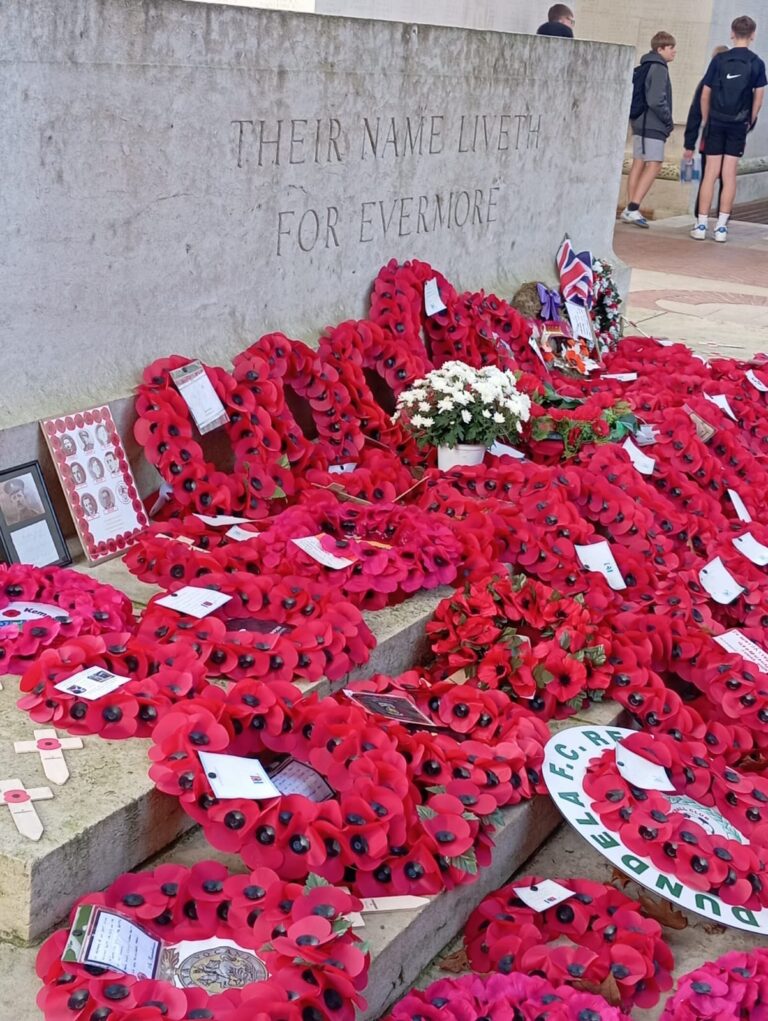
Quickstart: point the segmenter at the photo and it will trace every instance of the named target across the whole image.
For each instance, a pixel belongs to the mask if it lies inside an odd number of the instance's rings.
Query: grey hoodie
[[[658,139],[666,140],[672,132],[674,125],[672,114],[672,88],[667,63],[656,51],[650,51],[641,58],[641,64],[652,63],[648,72],[645,85],[648,109],[643,115],[631,122],[633,134]]]

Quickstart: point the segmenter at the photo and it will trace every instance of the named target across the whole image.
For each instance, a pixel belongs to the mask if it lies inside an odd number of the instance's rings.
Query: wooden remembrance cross
[[[0,781],[0,804],[4,803],[10,810],[13,820],[19,832],[24,836],[32,840],[39,840],[43,833],[43,825],[35,810],[33,802],[53,798],[53,792],[47,787],[26,790],[21,780],[15,778]]]

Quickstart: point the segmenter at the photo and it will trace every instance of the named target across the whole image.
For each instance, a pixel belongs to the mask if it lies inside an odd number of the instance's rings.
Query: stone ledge
[[[148,778],[147,740],[107,741],[96,736],[83,738],[84,749],[65,753],[72,777],[60,788],[53,786],[54,798],[35,804],[46,831],[37,843],[20,836],[7,812],[0,813],[2,848],[0,852],[0,937],[28,941],[43,935],[65,916],[75,899],[85,892],[106,886],[120,873],[135,868],[167,846],[193,825],[174,799],[158,792]],[[420,593],[396,607],[365,614],[378,642],[367,664],[331,686],[326,680],[302,686],[306,692],[317,690],[321,696],[344,686],[350,679],[380,672],[399,673],[409,668],[421,653],[425,637],[425,627],[439,601],[449,590]],[[18,695],[18,678],[6,676],[0,698],[0,777],[19,777],[28,788],[49,785],[36,754],[14,755],[13,741],[32,740],[35,724],[15,706]],[[132,578],[121,559],[91,567],[75,563],[75,568],[126,591],[137,604],[144,603],[156,589]]]

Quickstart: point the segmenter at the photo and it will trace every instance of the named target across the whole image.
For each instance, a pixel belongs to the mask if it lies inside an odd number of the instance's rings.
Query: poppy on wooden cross
[[[34,733],[35,741],[20,741],[14,742],[14,749],[17,754],[22,753],[35,752],[39,753],[45,774],[49,780],[58,785],[64,784],[70,776],[69,770],[63,752],[82,748],[83,744],[81,738],[60,738],[55,729],[35,729]]]
[[[5,804],[9,809],[14,822],[19,832],[30,840],[39,840],[43,833],[43,825],[32,802],[54,798],[53,792],[47,787],[26,789],[19,778],[13,778],[0,781],[0,804]]]

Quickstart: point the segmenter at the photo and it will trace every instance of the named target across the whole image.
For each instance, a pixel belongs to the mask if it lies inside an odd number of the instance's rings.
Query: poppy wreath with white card
[[[101,583],[80,572],[56,567],[39,568],[22,564],[0,565],[0,673],[21,673],[30,661],[43,649],[54,646],[79,635],[97,635],[111,631],[132,630],[135,625],[132,605],[127,596],[112,586]]]
[[[464,931],[464,941],[470,965],[475,972],[489,972],[539,974],[555,984],[562,983],[601,992],[610,1002],[627,1010],[635,1006],[645,1009],[654,1006],[664,992],[672,988],[673,954],[664,940],[661,924],[645,915],[639,903],[611,885],[580,878],[548,879],[532,875],[518,878],[486,897],[470,916]]]
[[[277,391],[263,387],[257,398],[254,380],[239,379],[222,368],[203,366],[206,375],[223,406],[226,416],[225,424],[211,433],[212,441],[223,445],[222,461],[232,460],[232,467],[220,467],[207,457],[190,407],[173,381],[171,373],[191,363],[190,359],[175,355],[154,362],[144,371],[136,400],[137,420],[133,432],[149,460],[172,489],[175,505],[209,513],[238,513],[251,518],[262,517],[272,512],[272,501],[281,499],[292,490],[292,473],[280,464],[281,440],[272,423],[280,408]],[[248,370],[267,378],[269,370],[264,361],[258,366],[251,364]]]
[[[361,908],[360,901],[344,889],[332,887],[313,877],[303,885],[287,881],[269,868],[257,867],[252,873],[232,874],[217,861],[203,861],[190,868],[168,863],[152,871],[123,874],[102,893],[86,894],[71,911],[70,926],[84,904],[121,915],[162,948],[157,977],[138,976],[91,963],[63,961],[71,930],[62,928],[46,939],[37,955],[36,971],[42,985],[36,1001],[46,1021],[116,1021],[206,1018],[216,1021],[297,1021],[311,1017],[317,1021],[353,1021],[356,1009],[366,1006],[361,993],[366,983],[370,955],[352,929],[347,916]],[[224,953],[217,949],[218,941],[226,941]]]
[[[666,790],[636,785],[623,777],[619,769],[620,746],[605,751],[592,760],[584,777],[584,789],[593,810],[607,830],[619,833],[622,844],[633,854],[650,859],[663,874],[672,875],[696,891],[718,895],[725,904],[759,910],[768,906],[768,883],[764,880],[768,857],[768,780],[736,770],[714,754],[705,741],[676,740],[671,736],[636,733],[622,742],[634,754],[663,770],[669,784]]]
[[[342,694],[320,700],[303,698],[293,685],[241,681],[226,692],[180,704],[164,716],[154,732],[150,774],[161,791],[176,796],[215,848],[239,854],[247,864],[265,864],[286,878],[301,879],[313,870],[332,882],[346,882],[361,895],[430,894],[475,879],[479,866],[489,863],[496,809],[501,805],[515,803],[544,789],[534,762],[542,763],[546,726],[499,694],[447,685],[444,694],[426,691],[421,694],[439,698],[443,709],[428,713],[435,725],[419,729],[364,709]],[[319,773],[322,798],[331,792],[329,800],[314,800],[303,786],[279,797],[216,797],[200,757],[201,751],[239,757],[246,765],[257,756],[279,789],[281,774],[273,771],[287,756]],[[396,688],[386,678],[380,683],[362,683],[354,690],[411,695],[411,688]],[[442,717],[454,722],[449,730]]]
[[[57,647],[44,650],[21,676],[18,707],[27,712],[35,723],[54,726],[75,735],[97,734],[110,739],[149,736],[161,715],[174,702],[191,698],[207,690],[204,661],[189,643],[170,647],[125,632],[69,639]],[[93,674],[70,682],[66,682],[85,671]],[[126,679],[123,684],[109,675]],[[98,693],[102,683],[106,693]]]
[[[477,368],[492,365],[504,370],[516,370],[517,364],[512,346],[530,333],[530,328],[525,328],[525,321],[518,311],[494,296],[488,299],[482,294],[461,294],[453,301],[448,302],[446,309],[425,319],[424,332],[433,362],[438,368],[448,361],[458,360]],[[495,327],[503,324],[504,345]],[[494,302],[493,318],[488,304]]]
[[[234,358],[234,376],[250,387],[257,406],[261,406],[265,393],[269,390],[272,427],[280,437],[279,449],[269,446],[268,457],[290,469],[300,482],[309,466],[325,468],[329,465],[355,460],[364,442],[360,424],[352,408],[348,388],[334,366],[324,361],[321,355],[300,341],[291,339],[279,332],[263,336]]]
[[[302,679],[316,682],[323,676],[336,680],[367,661],[375,640],[359,609],[326,585],[309,578],[226,570],[205,573],[192,586],[232,596],[225,604],[201,619],[159,604],[154,596],[141,617],[137,634],[151,643],[160,642],[166,645],[189,644],[203,659],[210,675],[233,679],[270,677],[276,680]],[[186,583],[181,578],[170,585],[171,591],[177,591]]]
[[[424,340],[424,327],[428,319],[425,301],[425,287],[430,280],[435,280],[439,297],[446,306],[453,304],[458,296],[454,288],[442,274],[427,263],[415,259],[400,264],[394,259],[380,269],[374,281],[370,302],[369,318],[393,338],[399,348],[406,347],[412,357],[420,359],[423,369],[412,378],[417,378],[426,374],[434,365],[430,359]],[[412,380],[402,379],[402,384],[406,387]]]
[[[253,566],[266,573],[288,573],[312,578],[335,590],[361,609],[375,610],[400,602],[414,592],[454,583],[461,565],[461,546],[451,530],[437,518],[415,507],[362,505],[340,502],[328,493],[285,511],[244,549],[242,543],[230,545],[233,565],[249,569]],[[317,536],[318,551],[315,555],[301,547],[294,540]],[[340,562],[331,568],[322,560],[325,553]]]
[[[124,562],[133,575],[146,583],[155,584],[167,589],[192,584],[206,573],[223,571],[229,562],[227,527],[216,527],[205,523],[195,514],[187,514],[151,523],[125,555]],[[244,528],[258,527],[260,523],[248,524]]]

